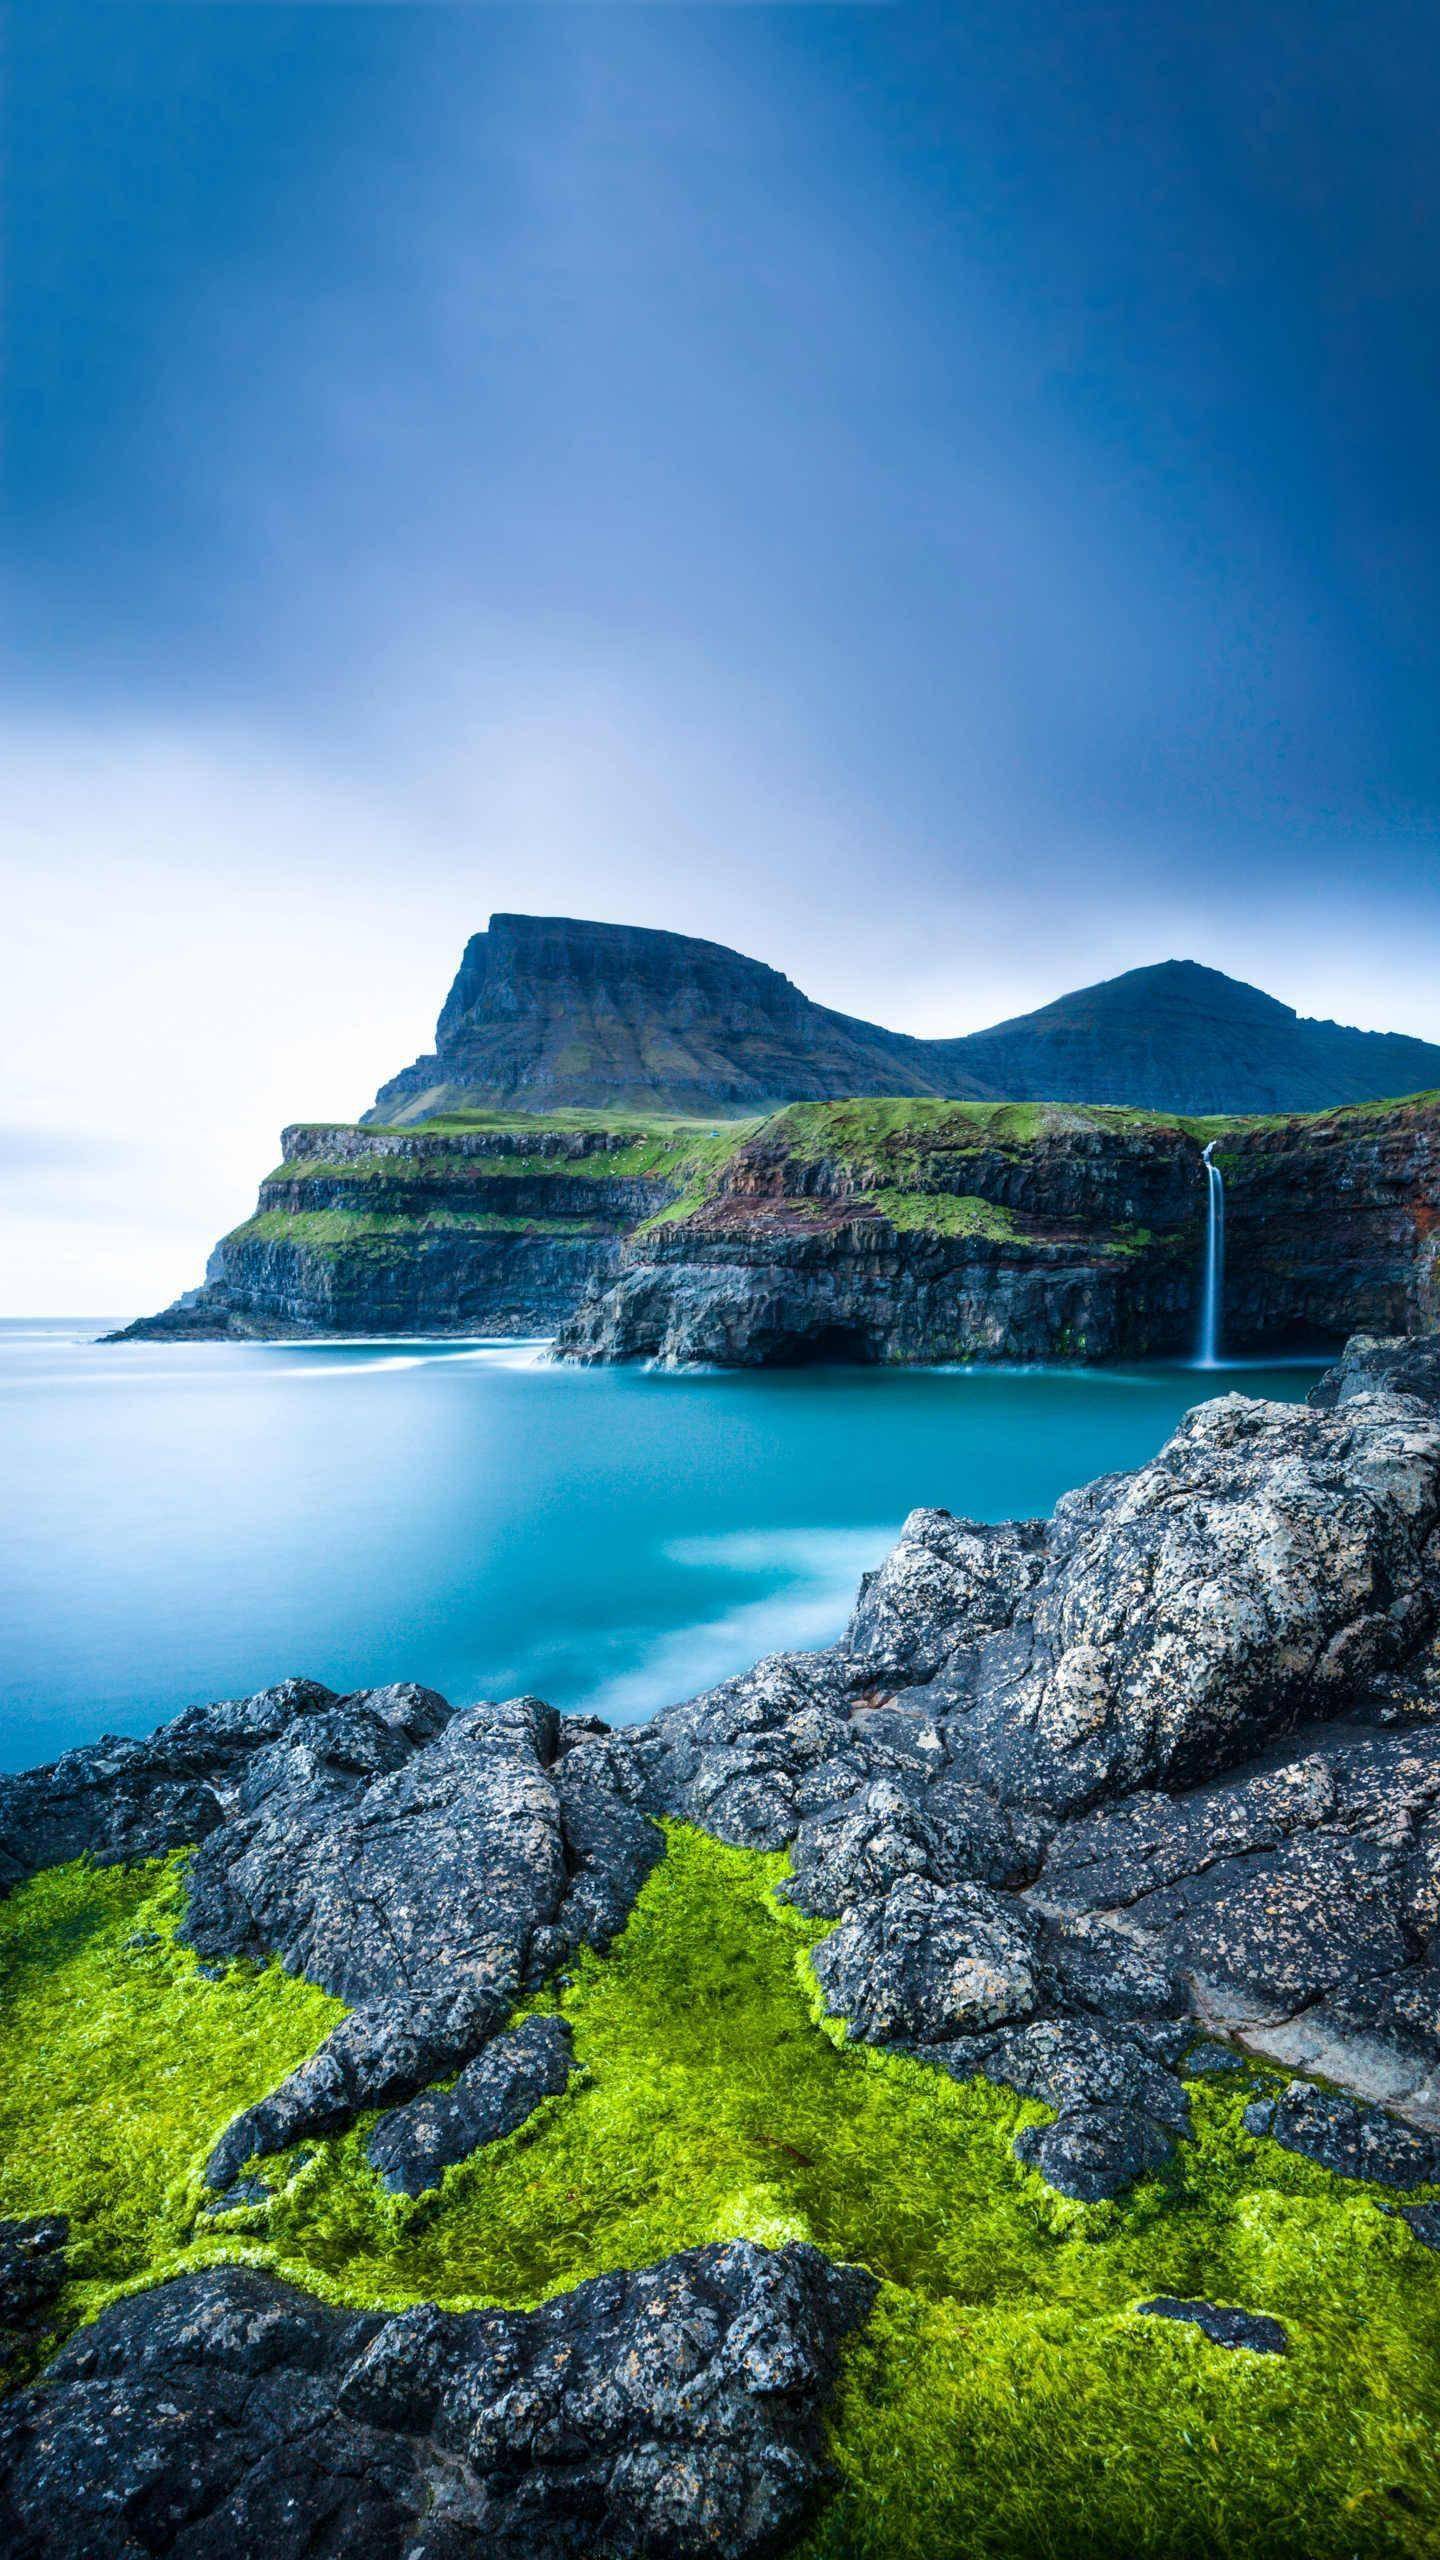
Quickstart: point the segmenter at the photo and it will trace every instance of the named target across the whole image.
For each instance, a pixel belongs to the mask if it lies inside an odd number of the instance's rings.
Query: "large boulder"
[[[232,2560],[235,2555],[341,2553],[354,2560],[672,2560],[723,2552],[732,2560],[776,2552],[796,2536],[827,2479],[821,2422],[845,2337],[867,2314],[875,2287],[862,2271],[835,2267],[808,2245],[771,2252],[741,2241],[597,2279],[530,2312],[443,2313],[425,2306],[394,2317],[334,2311],[259,2269],[220,2267],[115,2303],[60,2353],[41,2388],[19,2394],[0,2411],[0,2543],[11,2560]]]
[[[1228,1396],[1193,1410],[1151,1465],[1068,1496],[1056,1509],[1036,1590],[1008,1632],[986,1638],[953,1687],[969,1719],[957,1757],[1002,1797],[1065,1814],[1139,1788],[1182,1785],[1231,1766],[1301,1718],[1338,1715],[1377,1678],[1412,1656],[1434,1629],[1440,1592],[1440,1419],[1397,1397],[1364,1396],[1329,1414]]]

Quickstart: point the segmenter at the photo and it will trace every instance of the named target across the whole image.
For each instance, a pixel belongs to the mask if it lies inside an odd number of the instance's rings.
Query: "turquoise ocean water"
[[[911,1506],[930,1503],[988,1518],[1047,1512],[1066,1488],[1151,1455],[1189,1404],[1227,1388],[1297,1399],[1315,1368],[896,1371],[816,1368],[782,1373],[672,1375],[552,1366],[540,1346],[445,1342],[97,1347],[98,1322],[0,1324],[0,1630],[0,1766],[23,1766],[104,1731],[141,1732],[193,1701],[239,1694],[295,1671],[343,1688],[407,1677],[436,1686],[456,1703],[526,1690],[624,1722],[692,1693],[778,1647],[826,1643],[841,1630],[860,1572],[879,1561]]]

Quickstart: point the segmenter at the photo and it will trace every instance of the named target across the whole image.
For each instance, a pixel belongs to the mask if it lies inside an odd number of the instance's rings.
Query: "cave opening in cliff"
[[[863,1328],[834,1324],[784,1338],[777,1342],[773,1356],[774,1365],[800,1367],[829,1362],[872,1365],[877,1357],[871,1337]]]

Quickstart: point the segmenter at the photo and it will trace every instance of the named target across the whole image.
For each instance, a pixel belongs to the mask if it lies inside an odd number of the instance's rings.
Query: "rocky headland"
[[[553,1335],[587,1296],[618,1273],[621,1242],[652,1218],[673,1208],[749,1127],[572,1115],[530,1120],[483,1114],[407,1128],[298,1123],[282,1133],[282,1161],[262,1182],[255,1213],[213,1249],[204,1284],[161,1313],[128,1326],[115,1339],[271,1338],[315,1333]]]
[[[18,2555],[261,2552],[648,2554],[913,2551],[1424,2552],[1439,2531],[1440,2114],[1440,1340],[1358,1339],[1306,1409],[1227,1396],[1196,1408],[1150,1465],[1070,1494],[1050,1520],[988,1524],[917,1512],[831,1651],[780,1656],[643,1726],[614,1732],[527,1699],[461,1709],[408,1686],[343,1697],[298,1680],[0,1783],[0,1918],[25,2071],[4,2174],[0,2306],[20,2384],[0,2410],[0,2538]],[[130,2078],[134,2130],[113,2130]]]
[[[1419,1098],[1283,1119],[1189,1121],[1103,1107],[913,1101],[798,1104],[757,1124],[478,1116],[398,1128],[303,1125],[285,1132],[283,1161],[263,1184],[256,1214],[217,1246],[205,1287],[123,1338],[408,1331],[554,1335],[565,1357],[754,1365],[829,1357],[877,1361],[1100,1359],[1188,1352],[1195,1338],[1208,1209],[1205,1144],[1224,1174],[1227,1227],[1225,1326],[1231,1348],[1250,1351],[1339,1339],[1354,1322],[1389,1331],[1433,1322],[1440,1311],[1440,1100]]]

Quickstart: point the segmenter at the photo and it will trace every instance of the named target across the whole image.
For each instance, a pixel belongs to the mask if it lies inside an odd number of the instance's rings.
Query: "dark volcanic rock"
[[[1358,1333],[1347,1342],[1340,1362],[1326,1371],[1309,1393],[1308,1401],[1314,1408],[1330,1410],[1359,1396],[1380,1392],[1410,1396],[1429,1406],[1440,1407],[1440,1332],[1407,1337],[1378,1337]]]
[[[1288,2352],[1288,2334],[1283,2324],[1272,2317],[1200,2299],[1190,2300],[1161,2296],[1136,2306],[1141,2314],[1192,2325],[1200,2329],[1210,2343],[1226,2349],[1242,2349],[1261,2354],[1284,2354]]]
[[[66,2281],[64,2249],[69,2229],[64,2216],[48,2216],[26,2220],[0,2220],[0,2384],[20,2367],[42,2340],[51,2308]]]
[[[826,2478],[820,2418],[845,2337],[868,2312],[874,2282],[799,2245],[773,2254],[745,2242],[687,2253],[650,2270],[602,2277],[529,2313],[345,2315],[254,2269],[212,2269],[115,2304],[60,2354],[41,2389],[22,2394],[0,2413],[0,2539],[13,2560],[232,2560],[232,2554],[341,2552],[357,2560],[683,2560],[683,2554],[772,2554],[798,2531]]]
[[[1172,2148],[1164,2133],[1145,2115],[1125,2107],[1085,2103],[1065,2111],[1049,2126],[1027,2128],[1016,2137],[1015,2156],[1034,2168],[1056,2192],[1088,2203],[1118,2195],[1142,2178],[1161,2170]]]
[[[332,1692],[315,1683],[289,1679],[248,1699],[191,1709],[142,1741],[111,1737],[68,1753],[55,1763],[17,1776],[0,1776],[0,1891],[45,1867],[85,1855],[103,1863],[145,1859],[201,1840],[224,1819],[253,1753],[279,1738],[293,1722],[339,1704]],[[425,1699],[430,1693],[408,1689],[385,1694],[411,1701]]]
[[[1300,2081],[1292,2081],[1279,2098],[1253,2101],[1245,2110],[1244,2123],[1250,2133],[1269,2137],[1287,2149],[1303,2154],[1338,2175],[1365,2179],[1401,2188],[1440,2182],[1440,2142],[1397,2121],[1375,2108]]]
[[[1228,1396],[1191,1411],[1158,1458],[1132,1476],[1104,1479],[1062,1500],[1049,1529],[1044,1567],[1020,1623],[986,1640],[977,1659],[958,1656],[954,1688],[977,1702],[964,1727],[961,1766],[1003,1797],[1066,1812],[1139,1787],[1181,1784],[1236,1762],[1301,1716],[1335,1714],[1374,1678],[1414,1653],[1436,1622],[1433,1540],[1440,1511],[1440,1422],[1395,1399],[1363,1398],[1331,1415]],[[931,1689],[943,1693],[950,1675],[942,1669]]]
[[[572,2070],[570,2029],[561,2018],[541,2015],[494,2039],[459,2075],[451,2089],[425,2092],[380,2119],[367,2140],[367,2156],[387,2187],[413,2197],[438,2184],[444,2169],[523,2125],[545,2097],[563,2092]]]
[[[980,1523],[931,1508],[910,1513],[898,1542],[876,1573],[866,1575],[846,1634],[846,1649],[855,1673],[879,1685],[909,1685],[930,1679],[955,1648],[959,1630],[968,1642],[1009,1625],[1040,1577],[1045,1561],[1047,1525],[1044,1521]]]
[[[1032,2014],[1039,1998],[1038,1927],[1021,1905],[973,1883],[946,1888],[913,1876],[894,1886],[882,1900],[856,1909],[815,1949],[814,1968],[832,2011],[847,2018],[857,2034],[875,2043],[904,2037],[929,2046]]]
[[[256,1773],[255,1789],[232,1821],[208,1836],[193,1866],[187,1934],[202,1954],[271,1954],[354,2006],[316,2055],[227,2129],[210,2160],[211,2184],[226,2188],[251,2155],[279,2150],[302,2135],[340,2130],[367,2106],[396,2104],[469,2059],[501,2027],[513,2003],[581,1943],[603,1944],[621,1923],[662,1843],[651,1825],[570,1752],[565,1722],[538,1701],[520,1700],[456,1714],[431,1743],[391,1764],[366,1727],[345,1716],[322,1718],[312,1746]]]
[[[611,1788],[593,1728],[527,1699],[453,1714],[436,1694],[407,1684],[341,1698],[315,1684],[293,1681],[249,1699],[189,1711],[145,1742],[106,1741],[20,1778],[0,1780],[0,1889],[43,1866],[86,1854],[102,1860],[147,1858],[195,1841],[185,1933],[202,1957],[277,1958],[345,2001],[351,2009],[316,2055],[227,2129],[211,2159],[212,2184],[229,2190],[252,2154],[277,2151],[303,2135],[340,2130],[365,2108],[399,2103],[469,2060],[503,2023],[520,1991],[535,1988],[581,1943],[603,1945],[621,1924],[662,1843],[653,1823]]]

